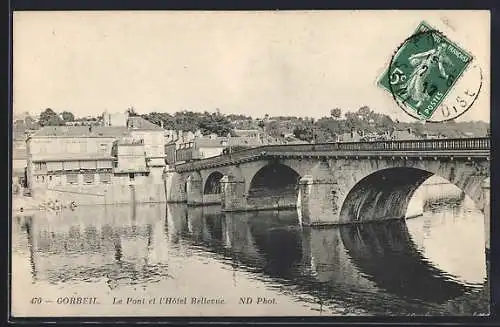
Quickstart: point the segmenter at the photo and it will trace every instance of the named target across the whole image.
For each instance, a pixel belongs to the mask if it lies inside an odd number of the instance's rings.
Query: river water
[[[12,311],[14,316],[70,316],[74,315],[151,316],[239,316],[420,315],[468,315],[489,313],[489,296],[484,249],[484,228],[483,215],[466,196],[427,200],[420,197],[413,202],[424,206],[423,215],[411,219],[324,228],[300,228],[296,211],[245,213],[222,213],[217,206],[193,208],[180,204],[167,204],[81,207],[76,209],[12,217]],[[96,304],[68,304],[72,297],[76,302],[79,297],[90,297]]]

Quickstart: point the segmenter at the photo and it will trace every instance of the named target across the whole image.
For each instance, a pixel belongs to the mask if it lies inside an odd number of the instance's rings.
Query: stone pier
[[[186,185],[186,200],[188,205],[203,205],[203,182],[201,178],[197,178],[196,175],[192,175],[187,178]]]
[[[333,225],[339,223],[339,212],[337,194],[337,184],[335,181],[328,179],[316,179],[310,175],[306,175],[299,180],[299,204],[298,208],[301,224],[306,226],[313,225]]]
[[[245,191],[245,179],[229,175],[224,175],[220,181],[222,190],[221,199],[221,207],[223,211],[245,211],[247,207],[247,201]]]

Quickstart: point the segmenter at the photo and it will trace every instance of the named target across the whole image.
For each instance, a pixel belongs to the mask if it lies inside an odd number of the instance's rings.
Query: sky
[[[100,114],[104,111],[123,112],[132,105],[138,112],[215,111],[216,107],[224,114],[245,114],[254,117],[288,115],[318,118],[329,115],[331,108],[354,111],[364,105],[399,120],[411,120],[409,116],[400,109],[388,93],[377,86],[376,82],[388,65],[395,50],[411,34],[423,19],[473,54],[483,73],[483,87],[478,99],[461,120],[483,120],[489,122],[490,20],[489,11],[340,11],[212,12],[96,12],[15,12],[13,20],[13,101],[14,114],[27,111],[36,115],[49,106],[57,112],[71,111],[78,117]]]

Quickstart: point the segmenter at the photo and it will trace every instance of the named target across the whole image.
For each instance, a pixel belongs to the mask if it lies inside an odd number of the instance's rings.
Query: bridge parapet
[[[441,139],[419,140],[407,140],[364,142],[330,143],[290,145],[270,145],[253,148],[205,159],[179,164],[174,167],[177,172],[184,172],[202,169],[231,165],[268,158],[307,156],[327,157],[378,156],[389,156],[418,157],[422,156],[445,157],[480,157],[489,158],[490,150],[490,138],[479,138]]]

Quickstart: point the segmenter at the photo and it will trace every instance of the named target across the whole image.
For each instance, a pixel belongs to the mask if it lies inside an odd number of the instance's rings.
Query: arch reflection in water
[[[395,220],[385,222],[346,226],[342,226],[340,230],[343,241],[353,262],[365,275],[368,279],[376,283],[380,287],[393,294],[404,297],[437,303],[442,303],[447,300],[463,295],[469,288],[452,280],[443,272],[432,265],[418,250],[411,239],[404,220]]]
[[[192,226],[190,233],[184,235],[186,240],[204,248],[208,251],[220,254],[223,259],[233,261],[239,268],[252,271],[281,284],[291,286],[300,292],[316,296],[319,301],[350,302],[351,306],[371,306],[374,311],[386,306],[388,301],[408,312],[424,312],[434,305],[465,295],[476,288],[454,280],[450,275],[434,266],[417,248],[411,238],[404,220],[322,229],[309,228],[303,229],[298,226],[297,213],[293,211],[246,213],[222,213],[212,207],[187,209],[188,225]]]

